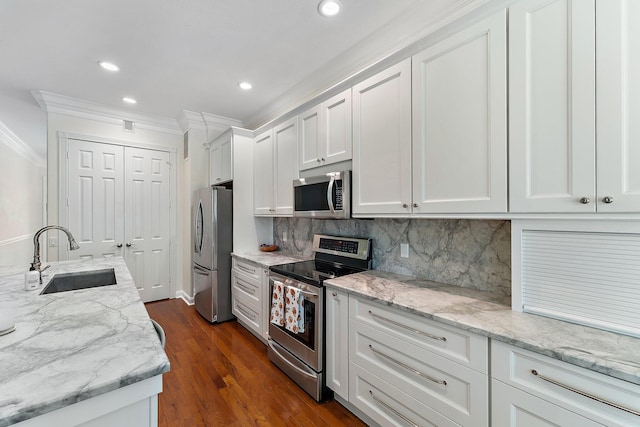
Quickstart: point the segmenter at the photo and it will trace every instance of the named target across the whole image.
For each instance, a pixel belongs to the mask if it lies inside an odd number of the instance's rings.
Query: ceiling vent
[[[129,120],[123,120],[123,130],[126,132],[134,132],[134,122]]]

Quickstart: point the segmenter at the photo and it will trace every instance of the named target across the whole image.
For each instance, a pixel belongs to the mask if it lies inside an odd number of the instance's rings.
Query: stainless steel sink
[[[116,285],[116,280],[114,268],[108,269],[88,271],[60,274],[55,274],[50,281],[40,294],[46,294],[98,287],[112,285]]]

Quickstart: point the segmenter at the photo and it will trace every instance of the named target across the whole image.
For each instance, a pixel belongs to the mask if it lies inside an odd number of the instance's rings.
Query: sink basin
[[[109,269],[60,274],[56,274],[47,285],[40,294],[46,294],[62,292],[104,286],[115,285],[116,281],[114,269]]]

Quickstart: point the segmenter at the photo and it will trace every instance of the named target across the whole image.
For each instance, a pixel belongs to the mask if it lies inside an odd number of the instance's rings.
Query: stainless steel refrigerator
[[[194,214],[193,232],[194,244],[192,257],[193,261],[193,269],[192,280],[194,292],[195,305],[197,312],[210,322],[222,322],[233,318],[231,300],[231,262],[232,240],[232,191],[223,187],[209,187],[195,191],[193,208]]]

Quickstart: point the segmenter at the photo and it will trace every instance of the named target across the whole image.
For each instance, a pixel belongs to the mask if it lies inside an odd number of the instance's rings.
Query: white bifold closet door
[[[71,259],[118,256],[123,256],[137,286],[143,301],[151,301],[170,297],[170,165],[168,152],[71,139],[68,148],[68,208],[69,228],[80,245],[80,250],[68,252]]]

